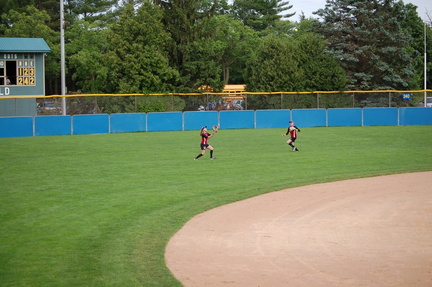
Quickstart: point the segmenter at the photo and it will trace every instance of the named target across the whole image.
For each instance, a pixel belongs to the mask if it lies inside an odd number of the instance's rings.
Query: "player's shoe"
[[[296,147],[292,147],[292,150],[293,152],[296,151]]]
[[[295,151],[299,151],[299,149],[297,148],[295,148]]]
[[[198,158],[194,158],[194,160],[198,160]]]
[[[210,160],[212,160],[216,159],[216,157],[211,157]]]

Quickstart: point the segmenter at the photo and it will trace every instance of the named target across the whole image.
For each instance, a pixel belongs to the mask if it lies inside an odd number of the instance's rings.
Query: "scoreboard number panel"
[[[18,77],[18,83],[16,84],[21,85],[35,85],[35,82],[34,77]]]
[[[17,54],[13,53],[7,53],[3,54],[0,54],[0,86],[6,85],[27,86],[36,86],[36,55],[32,53]],[[6,84],[6,75],[10,81],[10,84]]]
[[[31,85],[36,85],[35,76],[35,68],[34,61],[32,60],[27,60],[21,61],[22,60],[18,61],[18,70],[17,81],[17,85],[22,85],[26,86]]]

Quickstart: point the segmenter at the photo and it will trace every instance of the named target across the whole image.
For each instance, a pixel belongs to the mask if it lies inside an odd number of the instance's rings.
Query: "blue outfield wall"
[[[417,107],[419,108],[381,108],[327,109],[292,110],[222,111],[170,112],[161,113],[113,114],[80,115],[70,116],[5,117],[0,117],[0,138],[59,135],[100,134],[130,132],[198,130],[205,125],[210,127],[217,124],[223,129],[270,128],[287,128],[289,120],[294,120],[298,127],[352,126],[399,125],[432,125],[432,108]]]
[[[109,133],[109,114],[93,114],[91,115],[74,115],[72,118],[73,125],[73,129],[72,133],[75,135],[92,134],[105,134]]]
[[[33,136],[33,117],[2,117],[0,120],[0,138],[11,137],[26,137]]]
[[[218,117],[219,113],[216,111],[201,111],[197,112],[184,112],[183,115],[183,123],[184,125],[183,129],[186,130],[198,130],[202,128],[203,126],[207,126],[210,128],[214,125],[219,125],[219,121]]]
[[[147,118],[145,113],[138,113],[134,114],[110,114],[110,133],[114,133],[135,132],[143,132],[147,130],[146,128],[147,122]]]
[[[63,135],[69,135],[72,133],[71,116],[44,116],[34,118],[35,126],[35,136]]]
[[[399,109],[397,108],[364,108],[363,111],[363,125],[366,126],[377,126],[394,125],[398,125],[399,115]]]
[[[418,108],[400,108],[399,111],[399,125],[432,125],[432,108],[428,108],[420,107]]]
[[[291,118],[291,111],[289,110],[257,110],[255,114],[256,120],[256,128],[260,129],[261,128],[281,128],[286,127],[289,125],[289,121]]]
[[[334,109],[328,109],[327,114],[327,126],[362,126],[362,109],[360,108],[353,108],[345,109],[341,108],[338,108]]]
[[[181,131],[183,128],[183,112],[164,112],[160,113],[147,113],[147,131]]]
[[[219,112],[220,120],[220,128],[223,129],[240,129],[255,128],[255,111],[251,110],[247,110],[243,111],[221,111]]]
[[[327,110],[325,109],[303,109],[301,110],[293,110],[292,113],[292,120],[295,122],[296,126],[303,127],[323,127],[327,126]]]

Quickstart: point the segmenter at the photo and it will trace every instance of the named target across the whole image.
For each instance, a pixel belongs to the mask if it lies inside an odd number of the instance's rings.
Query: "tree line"
[[[210,86],[216,91],[221,91],[225,84],[246,84],[248,91],[255,92],[337,90],[421,89],[423,84],[424,34],[425,25],[419,16],[415,5],[393,0],[330,0],[310,18],[290,12],[293,7],[287,0],[237,0],[229,2],[225,0],[128,0],[124,1],[106,0],[65,0],[65,18],[66,80],[68,92],[97,93],[156,93],[195,92],[201,86]],[[1,8],[0,34],[4,37],[39,37],[45,39],[52,51],[46,58],[46,94],[60,94],[60,9],[58,1],[46,0],[18,0],[6,2]],[[130,111],[132,105],[141,111],[164,110],[163,100],[140,100],[110,99],[111,104],[105,103],[105,111],[114,112]],[[428,55],[432,55],[432,31],[430,21],[426,26]],[[432,69],[432,62],[428,60],[428,75]],[[266,106],[266,97],[261,97],[262,105]],[[179,103],[180,108],[187,104]]]

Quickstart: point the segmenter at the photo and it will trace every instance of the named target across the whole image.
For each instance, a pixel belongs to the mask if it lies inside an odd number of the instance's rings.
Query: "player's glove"
[[[215,134],[216,133],[218,132],[218,127],[219,126],[215,125],[212,127]]]

